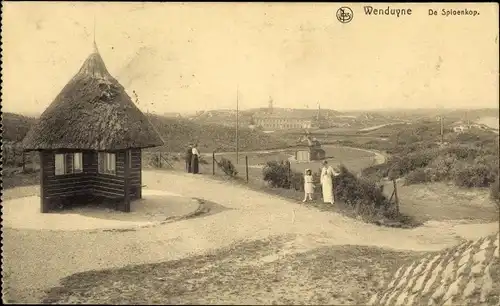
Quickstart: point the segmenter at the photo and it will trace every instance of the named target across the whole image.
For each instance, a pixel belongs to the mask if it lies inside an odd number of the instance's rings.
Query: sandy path
[[[202,176],[158,171],[144,171],[143,178],[148,188],[172,191],[183,195],[202,198],[219,203],[230,209],[217,214],[128,232],[64,232],[4,230],[4,248],[5,278],[8,284],[8,294],[11,298],[28,302],[36,302],[41,295],[41,289],[57,285],[59,279],[74,273],[89,270],[176,259],[218,248],[246,239],[261,239],[272,235],[297,234],[297,239],[282,252],[288,253],[308,250],[319,246],[345,244],[373,245],[397,249],[420,250],[436,250],[456,244],[461,233],[467,233],[469,239],[495,232],[498,228],[498,224],[485,224],[470,226],[435,222],[427,226],[411,230],[384,228],[364,223],[333,213],[326,213],[280,198],[271,196],[242,187],[222,183]]]

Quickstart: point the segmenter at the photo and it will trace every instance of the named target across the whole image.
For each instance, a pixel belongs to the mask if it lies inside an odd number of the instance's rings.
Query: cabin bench
[[[122,195],[108,195],[110,194],[102,195],[95,195],[82,192],[73,192],[68,194],[49,196],[45,197],[46,201],[49,203],[50,209],[63,209],[70,206],[78,206],[83,204],[92,203],[95,198],[100,198],[104,199],[109,200],[116,206],[126,198]]]
[[[56,195],[46,196],[45,199],[49,205],[49,210],[55,208],[62,209],[70,203],[77,203],[82,202],[82,199],[89,196],[84,192],[80,191],[76,191],[74,192],[67,193],[60,195],[62,194]]]

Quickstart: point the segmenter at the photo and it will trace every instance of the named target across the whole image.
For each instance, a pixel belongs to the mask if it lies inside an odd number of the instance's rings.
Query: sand
[[[131,202],[131,212],[127,213],[96,207],[83,207],[45,214],[40,213],[40,196],[28,196],[7,200],[2,203],[3,221],[2,225],[7,228],[39,230],[52,230],[71,231],[105,229],[118,229],[135,228],[154,225],[171,218],[186,216],[196,211],[200,204],[194,199],[182,197],[178,194],[165,191],[143,189],[143,199]]]
[[[3,235],[4,241],[4,266],[7,298],[23,302],[37,302],[46,288],[57,286],[59,279],[77,272],[124,266],[132,264],[151,263],[178,259],[227,246],[243,240],[265,239],[271,236],[293,234],[297,238],[281,252],[293,253],[302,252],[323,246],[351,244],[356,245],[377,246],[400,250],[434,251],[457,244],[466,232],[467,238],[480,236],[498,231],[498,224],[459,225],[448,222],[438,222],[411,230],[379,227],[332,213],[325,213],[288,200],[261,193],[239,186],[227,184],[201,176],[160,171],[143,171],[143,179],[149,188],[158,190],[165,189],[186,197],[196,197],[215,202],[229,209],[217,214],[123,232],[102,231],[54,231],[5,229]]]

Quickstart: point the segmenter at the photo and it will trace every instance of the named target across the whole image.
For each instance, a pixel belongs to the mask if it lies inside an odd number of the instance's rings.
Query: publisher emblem
[[[337,10],[336,15],[337,19],[342,23],[349,23],[353,18],[353,11],[348,7],[341,7]]]

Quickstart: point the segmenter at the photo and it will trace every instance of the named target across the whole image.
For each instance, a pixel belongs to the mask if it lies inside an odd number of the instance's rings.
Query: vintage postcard
[[[499,3],[283,3],[25,2],[3,1],[1,34],[2,50],[2,294],[4,303],[176,304],[325,305],[500,305],[499,213]]]

